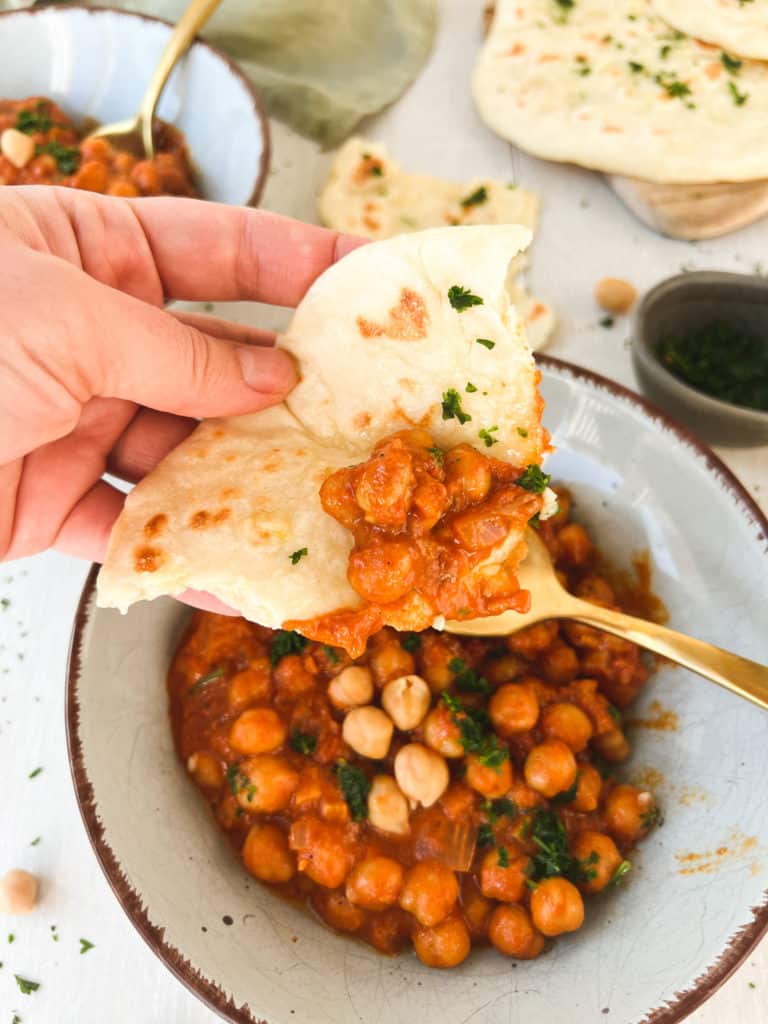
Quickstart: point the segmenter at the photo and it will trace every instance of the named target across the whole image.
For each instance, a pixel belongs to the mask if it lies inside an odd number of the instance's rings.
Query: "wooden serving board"
[[[615,175],[607,175],[610,185],[625,204],[639,219],[656,231],[673,238],[692,241],[721,236],[750,224],[768,214],[768,180],[738,183],[680,185],[676,184],[661,184]]]

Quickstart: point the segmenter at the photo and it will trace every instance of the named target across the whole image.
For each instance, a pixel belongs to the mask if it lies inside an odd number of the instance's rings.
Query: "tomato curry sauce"
[[[89,139],[55,102],[46,98],[33,97],[21,100],[0,100],[0,185],[42,184],[67,186],[110,195],[128,197],[166,195],[197,196],[192,168],[183,135],[171,125],[156,120],[154,127],[156,153],[153,159],[138,159],[130,153],[114,147],[108,140],[99,138]]]
[[[360,658],[286,630],[272,631],[241,619],[197,612],[171,664],[168,680],[173,730],[178,753],[251,874],[281,894],[307,903],[331,928],[359,937],[389,955],[412,945],[425,965],[451,968],[465,959],[474,945],[491,943],[503,955],[524,959],[540,956],[552,938],[579,929],[585,917],[585,899],[620,883],[630,869],[629,852],[660,817],[651,793],[616,781],[615,768],[630,753],[620,718],[648,678],[637,646],[576,623],[547,621],[503,639],[455,637],[432,630],[416,633],[383,628],[370,637]],[[598,573],[596,553],[584,527],[569,521],[570,498],[561,492],[559,513],[539,528],[566,586],[583,598],[612,608],[619,605],[609,581]]]

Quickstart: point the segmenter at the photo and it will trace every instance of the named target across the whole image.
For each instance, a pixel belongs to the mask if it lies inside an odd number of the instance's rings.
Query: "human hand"
[[[196,418],[252,412],[281,401],[295,383],[295,369],[288,355],[271,347],[274,335],[212,317],[174,314],[163,309],[164,300],[253,300],[285,306],[295,305],[318,274],[356,245],[360,240],[263,212],[182,199],[121,200],[55,187],[0,187],[0,562],[52,548],[100,562],[125,496],[100,478],[105,471],[135,483],[196,427]]]

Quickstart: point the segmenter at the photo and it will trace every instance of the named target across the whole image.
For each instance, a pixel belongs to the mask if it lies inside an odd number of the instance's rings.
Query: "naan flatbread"
[[[698,183],[753,180],[768,177],[768,64],[724,58],[720,49],[677,32],[655,14],[650,0],[577,0],[568,8],[553,0],[499,0],[491,30],[483,47],[474,73],[473,90],[479,113],[494,131],[544,159],[575,162],[598,170],[665,183]]]
[[[424,229],[453,225],[521,224],[534,231],[540,206],[538,196],[523,187],[489,178],[477,178],[461,183],[426,175],[406,173],[383,146],[358,136],[350,139],[338,150],[319,200],[319,210],[322,221],[329,227],[375,240]],[[544,348],[556,328],[556,317],[552,307],[530,295],[520,278],[528,263],[523,255],[517,258],[511,275],[514,280],[514,302],[524,321],[529,343],[534,350]]]
[[[732,55],[755,59],[768,60],[768,0],[653,0],[653,6],[656,12],[675,29],[721,47]]]
[[[536,367],[517,312],[507,293],[508,266],[531,239],[524,226],[446,228],[403,236],[359,248],[323,274],[304,297],[279,345],[297,357],[303,378],[284,404],[252,415],[205,421],[129,494],[113,532],[98,583],[98,604],[126,610],[133,602],[194,588],[208,591],[253,620],[274,628],[291,619],[305,619],[362,603],[346,578],[352,536],[321,508],[318,488],[330,473],[368,457],[375,443],[394,431],[417,423],[431,431],[438,445],[447,448],[464,441],[484,450],[480,429],[495,426],[493,455],[522,467],[539,462],[547,445]],[[451,388],[458,390],[471,422],[442,418],[442,395]],[[457,312],[448,296],[453,287],[468,289],[484,303]],[[522,533],[508,537],[493,556],[501,563],[522,539]],[[293,565],[291,555],[305,547],[308,553]],[[493,340],[492,349],[477,343],[478,338]],[[465,393],[468,380],[478,391]]]

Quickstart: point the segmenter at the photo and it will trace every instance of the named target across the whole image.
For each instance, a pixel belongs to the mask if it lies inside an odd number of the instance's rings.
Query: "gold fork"
[[[683,666],[768,711],[768,668],[748,659],[649,621],[599,606],[573,596],[564,589],[557,578],[548,550],[538,535],[533,530],[527,530],[528,554],[518,574],[521,587],[531,592],[531,610],[524,615],[510,610],[498,616],[462,621],[449,621],[445,628],[447,632],[469,636],[506,636],[546,619],[570,619],[621,637]]]
[[[154,156],[153,124],[156,107],[166,83],[175,65],[190,47],[197,33],[220,4],[222,0],[193,0],[176,25],[145,93],[138,112],[135,117],[99,127],[89,134],[88,138],[105,137],[119,148],[150,159]]]

